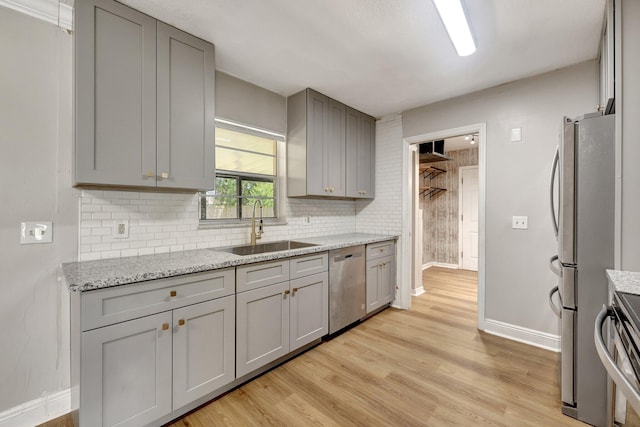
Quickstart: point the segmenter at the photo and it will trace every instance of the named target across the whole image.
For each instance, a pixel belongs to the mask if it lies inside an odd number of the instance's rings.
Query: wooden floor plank
[[[582,426],[586,425],[561,414],[558,378],[559,358],[556,353],[477,331],[477,276],[475,272],[430,267],[423,275],[425,294],[413,298],[411,310],[387,309],[357,326],[229,393],[170,425],[174,427],[225,426],[514,426]],[[67,416],[43,425],[47,427],[65,427],[73,425]]]

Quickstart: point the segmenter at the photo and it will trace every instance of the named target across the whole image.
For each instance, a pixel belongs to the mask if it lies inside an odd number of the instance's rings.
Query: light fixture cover
[[[476,48],[474,40],[460,0],[433,0],[438,12],[451,40],[454,45],[459,56],[468,56],[475,52]]]

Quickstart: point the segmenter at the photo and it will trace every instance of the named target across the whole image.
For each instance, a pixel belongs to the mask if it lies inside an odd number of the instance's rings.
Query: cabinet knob
[[[332,186],[330,189],[330,192],[333,192],[334,190],[334,189]]]
[[[294,295],[299,289],[297,288],[293,288],[292,291]]]
[[[170,297],[175,297],[177,296],[177,292],[175,290],[171,290],[173,291],[170,291]]]
[[[327,187],[325,187],[324,190],[325,192],[329,192],[329,188]]]
[[[150,178],[155,176],[153,175],[155,175],[153,171],[149,171],[143,176]]]
[[[290,293],[290,289],[289,291],[288,289],[284,291],[284,295],[289,295]]]
[[[178,323],[179,325],[180,326],[186,325],[185,324],[185,320],[183,319],[179,319]]]
[[[164,179],[168,179],[169,177],[169,173],[165,172],[163,172],[160,174],[160,178]]]
[[[162,326],[162,330],[168,330],[169,328],[169,324],[167,323],[163,323]]]

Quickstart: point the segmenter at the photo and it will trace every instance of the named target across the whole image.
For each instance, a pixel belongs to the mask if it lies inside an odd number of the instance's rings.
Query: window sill
[[[214,229],[244,228],[251,228],[251,220],[200,220],[197,230]],[[282,226],[288,224],[285,218],[278,219],[263,219],[263,226]]]

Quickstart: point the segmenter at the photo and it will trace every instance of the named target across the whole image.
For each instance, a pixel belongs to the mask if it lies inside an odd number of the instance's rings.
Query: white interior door
[[[461,239],[462,243],[461,248],[461,269],[478,271],[478,244],[479,230],[478,226],[479,222],[478,209],[478,166],[471,166],[469,167],[461,167],[459,172],[460,180],[460,202]]]

